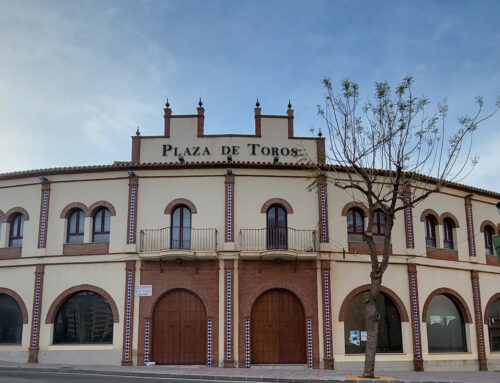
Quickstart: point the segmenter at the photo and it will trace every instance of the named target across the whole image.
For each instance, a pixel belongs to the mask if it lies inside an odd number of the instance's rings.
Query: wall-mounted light
[[[273,163],[276,164],[279,162],[279,157],[280,156],[276,155],[274,157]]]
[[[183,155],[180,155],[179,153],[178,158],[181,164],[184,164],[185,163],[185,159],[184,159]]]
[[[135,176],[135,173],[131,170],[129,170],[128,173],[129,176],[131,177]]]
[[[226,171],[227,174],[232,174],[232,169],[231,168],[227,168]]]
[[[228,155],[227,156],[227,160],[230,164],[232,161],[232,155],[230,154]]]
[[[44,176],[39,176],[39,180],[42,182],[48,182],[48,179]]]
[[[466,195],[466,198],[471,198],[475,197],[475,193],[470,193]]]

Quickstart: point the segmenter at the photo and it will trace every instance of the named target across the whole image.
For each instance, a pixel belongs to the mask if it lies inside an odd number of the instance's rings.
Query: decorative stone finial
[[[167,107],[165,108],[169,108],[170,106],[170,104],[168,98],[167,98],[165,106]]]
[[[198,104],[200,108],[204,105],[203,104],[200,96],[199,101],[199,103]]]
[[[318,133],[318,137],[322,137],[321,127],[320,129],[319,127]]]
[[[138,126],[137,125],[136,136],[140,136],[141,134]]]
[[[260,103],[258,98],[257,98],[255,106],[258,108],[260,107]]]
[[[292,107],[292,105],[290,99],[289,100],[288,105],[288,109],[291,109]]]

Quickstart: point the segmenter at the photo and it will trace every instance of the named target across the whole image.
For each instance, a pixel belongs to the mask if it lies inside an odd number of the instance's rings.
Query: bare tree
[[[324,107],[319,107],[319,114],[325,119],[327,130],[326,147],[327,179],[337,187],[347,191],[355,201],[366,205],[368,212],[365,240],[369,249],[371,264],[371,286],[366,303],[367,339],[363,377],[373,378],[378,336],[379,314],[376,307],[383,276],[389,264],[391,236],[396,213],[425,200],[431,194],[440,191],[447,183],[460,181],[477,162],[471,155],[472,135],[479,124],[497,112],[500,106],[498,100],[494,112],[485,116],[483,112],[483,99],[477,96],[477,110],[474,115],[461,117],[454,133],[445,140],[448,106],[440,103],[435,114],[429,115],[425,112],[430,102],[425,98],[414,96],[412,92],[413,77],[406,77],[394,92],[386,82],[376,83],[374,99],[360,106],[358,84],[344,79],[338,92],[334,89],[329,78],[324,79],[326,94]],[[372,230],[376,210],[385,214],[385,234],[382,254],[378,253]],[[403,190],[410,188],[412,199],[405,200]],[[320,165],[316,170],[323,175],[325,167]]]

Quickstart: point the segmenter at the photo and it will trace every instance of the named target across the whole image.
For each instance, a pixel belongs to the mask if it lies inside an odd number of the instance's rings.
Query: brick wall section
[[[135,288],[135,271],[136,261],[127,261],[125,266],[125,295],[123,317],[123,338],[122,361],[122,365],[132,366],[133,333],[134,306]]]
[[[22,252],[22,248],[20,247],[8,247],[4,248],[0,248],[0,259],[12,259],[21,258]]]
[[[479,371],[487,371],[487,363],[484,340],[484,332],[482,320],[482,311],[480,295],[480,291],[479,276],[477,271],[471,269],[471,277],[472,289],[474,305],[474,315],[478,353]]]
[[[370,254],[370,250],[368,244],[365,242],[349,242],[348,245],[348,252],[351,254]],[[383,253],[383,247],[384,247],[383,243],[375,243],[375,245],[376,251],[378,255],[382,255]],[[389,254],[392,255],[392,243],[389,250]]]
[[[133,136],[132,139],[131,163],[140,163],[141,140],[141,136]]]
[[[322,260],[321,263],[322,298],[323,304],[323,335],[324,361],[324,369],[334,369],[334,355],[333,350],[332,327],[333,318],[332,313],[333,312],[331,304],[332,304],[330,291],[332,285],[330,269],[330,261]]]
[[[63,244],[63,255],[77,256],[78,255],[100,255],[109,253],[109,243],[78,243],[74,244]]]
[[[253,304],[261,294],[268,290],[277,288],[288,290],[295,294],[304,307],[305,316],[312,318],[313,368],[319,368],[319,343],[318,338],[317,270],[315,261],[283,261],[279,263],[268,261],[240,261],[238,270],[239,292],[239,348],[238,353],[239,367],[245,367],[245,318],[251,318],[251,312]],[[250,327],[250,336],[252,331]]]
[[[417,269],[415,264],[409,264],[408,267],[409,291],[410,295],[410,319],[412,327],[413,351],[413,355],[414,371],[424,371],[424,362],[422,354],[421,324],[419,310],[418,284],[417,279]]]
[[[149,350],[150,358],[152,353],[151,346],[154,338],[152,318],[155,305],[164,294],[173,289],[186,289],[196,294],[201,300],[205,306],[207,318],[212,320],[212,365],[217,367],[219,349],[218,340],[218,324],[219,270],[217,261],[186,261],[178,264],[174,261],[141,262],[140,285],[153,285],[152,297],[139,297],[139,324],[137,365],[144,365],[145,335],[146,319],[149,319]]]
[[[449,249],[439,248],[427,247],[426,250],[428,259],[429,258],[442,260],[457,261],[458,261],[458,251]]]
[[[224,328],[224,367],[234,367],[234,344],[233,340],[234,326],[234,260],[224,260],[224,279],[225,277],[224,285],[225,289],[224,300],[224,311],[225,315],[224,320],[225,321]]]

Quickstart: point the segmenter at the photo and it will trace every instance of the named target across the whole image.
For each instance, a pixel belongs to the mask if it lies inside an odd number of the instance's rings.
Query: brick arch
[[[6,221],[6,217],[2,210],[0,210],[0,223],[4,222]]]
[[[80,285],[74,286],[64,291],[55,298],[50,307],[47,314],[46,319],[46,324],[52,324],[55,322],[56,316],[62,304],[72,295],[78,292],[83,291],[90,291],[98,294],[104,298],[109,305],[111,309],[114,323],[119,323],[119,315],[118,310],[116,304],[111,296],[103,289],[99,287],[93,285],[85,284]]]
[[[480,232],[483,233],[486,227],[486,226],[490,226],[492,229],[494,235],[498,234],[498,229],[496,225],[491,221],[490,220],[486,220],[482,222],[480,228]]]
[[[76,209],[80,209],[83,211],[85,216],[87,216],[88,207],[84,204],[80,202],[73,202],[65,206],[61,212],[60,217],[61,218],[65,219],[69,217],[69,213],[73,210]]]
[[[196,206],[189,200],[184,198],[179,198],[172,200],[166,207],[163,214],[171,214],[175,208],[179,205],[184,205],[188,207],[192,214],[196,214],[197,212]]]
[[[369,211],[368,209],[363,203],[359,202],[349,202],[343,207],[342,212],[342,216],[347,216],[349,210],[355,208],[356,208],[362,211],[364,215],[365,218],[369,216]]]
[[[488,314],[490,310],[490,308],[497,299],[500,299],[500,293],[496,293],[489,299],[485,307],[484,315],[483,320],[484,318],[484,324],[488,324]]]
[[[466,323],[472,323],[472,317],[468,307],[465,301],[459,293],[451,289],[447,288],[438,288],[431,293],[427,298],[424,304],[422,311],[422,322],[426,322],[427,311],[432,299],[438,295],[445,295],[451,299],[457,305],[463,316]]]
[[[28,322],[28,315],[26,307],[23,300],[22,299],[17,293],[10,289],[0,287],[0,294],[4,294],[9,296],[14,299],[17,303],[21,311],[23,324],[27,324]]]
[[[24,219],[24,221],[28,221],[29,220],[29,216],[27,211],[24,208],[20,207],[14,207],[10,209],[5,213],[5,215],[6,221],[10,221],[12,215],[17,214],[17,213],[22,215]]]
[[[208,297],[201,287],[200,288],[189,283],[177,283],[175,287],[169,287],[163,290],[152,302],[151,306],[147,312],[146,318],[152,318],[153,316],[154,310],[159,301],[166,295],[176,290],[185,290],[190,292],[196,295],[202,302],[205,308],[206,312],[207,318],[216,318],[218,314],[218,307],[213,307],[208,303],[210,302]]]
[[[384,286],[380,286],[380,292],[390,297],[393,302],[396,306],[398,310],[402,322],[408,322],[409,320],[406,308],[405,308],[404,304],[397,294],[392,290]],[[354,297],[363,292],[369,291],[371,287],[369,283],[358,287],[352,290],[346,297],[343,301],[340,308],[339,317],[339,321],[343,322],[345,319],[346,310],[348,305]]]
[[[291,283],[280,281],[272,281],[259,286],[256,290],[249,294],[248,303],[247,307],[244,308],[243,317],[251,318],[251,309],[255,303],[260,296],[269,290],[277,289],[281,289],[286,290],[295,295],[304,308],[304,312],[306,317],[315,315],[314,306],[311,299],[308,300],[304,294]]]
[[[454,227],[458,228],[459,226],[459,222],[456,217],[452,214],[448,212],[445,212],[441,214],[438,219],[439,224],[443,224],[444,223],[444,219],[448,218],[452,220],[455,226]]]
[[[440,217],[438,213],[435,210],[431,209],[426,209],[421,213],[420,220],[422,222],[424,222],[426,217],[429,215],[431,215],[435,217],[438,223],[440,223]]]
[[[93,217],[93,216],[99,208],[104,207],[108,209],[110,213],[111,217],[116,215],[116,211],[113,205],[110,203],[106,201],[101,200],[94,203],[89,206],[87,210],[86,215],[88,217]]]
[[[267,213],[268,210],[272,205],[277,204],[282,205],[285,210],[287,214],[292,214],[294,213],[291,204],[284,199],[277,197],[268,200],[262,205],[261,209],[261,213]]]

